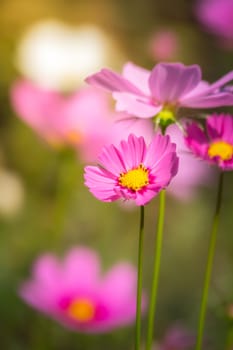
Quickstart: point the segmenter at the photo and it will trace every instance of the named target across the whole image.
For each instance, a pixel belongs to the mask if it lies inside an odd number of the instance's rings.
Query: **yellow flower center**
[[[82,298],[75,300],[69,305],[68,310],[68,314],[74,319],[80,322],[86,322],[92,320],[94,316],[95,312],[95,307],[91,301],[85,298]]]
[[[69,130],[71,131],[67,132],[66,137],[67,141],[72,144],[77,144],[81,142],[82,140],[82,135],[79,131],[75,130]]]
[[[171,109],[165,108],[163,109],[158,113],[156,117],[160,122],[167,123],[169,121],[174,122],[175,120],[175,116],[174,112]]]
[[[120,176],[118,180],[120,185],[134,191],[137,191],[141,189],[145,186],[149,184],[149,181],[148,170],[141,164],[136,168],[128,171],[128,172],[120,174]]]
[[[222,161],[229,160],[233,157],[233,146],[230,144],[226,142],[222,141],[216,141],[218,142],[213,142],[209,147],[208,152],[209,158],[220,157]]]

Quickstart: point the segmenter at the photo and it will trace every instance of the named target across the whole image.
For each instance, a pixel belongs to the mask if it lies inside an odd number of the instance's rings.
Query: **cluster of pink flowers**
[[[184,197],[208,173],[207,166],[193,157],[203,160],[208,164],[214,164],[222,171],[233,169],[233,116],[226,114],[217,114],[209,115],[204,124],[200,125],[196,122],[177,121],[177,114],[181,107],[192,108],[210,108],[233,105],[233,90],[226,85],[233,79],[233,70],[214,83],[210,84],[202,79],[201,71],[198,65],[186,66],[180,63],[159,63],[150,71],[128,62],[123,68],[122,75],[106,69],[87,78],[87,82],[95,86],[67,97],[62,96],[55,92],[41,90],[28,82],[19,82],[12,88],[12,99],[15,109],[29,125],[33,128],[48,142],[54,144],[70,144],[84,151],[84,160],[97,161],[99,165],[89,165],[85,167],[85,184],[95,197],[104,202],[111,202],[120,199],[134,201],[137,206],[145,206],[161,191],[173,184],[181,189],[180,197]],[[99,260],[95,253],[87,249],[80,248],[69,251],[62,264],[51,254],[43,256],[36,262],[33,271],[33,278],[22,285],[19,293],[26,302],[72,329],[85,332],[95,332],[104,331],[133,322],[135,318],[136,308],[136,271],[131,265],[123,264],[116,265],[105,277],[100,277]],[[105,93],[98,91],[95,87],[101,87],[111,93],[116,102],[116,109],[121,115],[111,112]],[[168,349],[170,344],[168,339],[160,349]],[[154,123],[162,128],[154,132]],[[178,123],[182,131],[175,125],[167,126],[172,123]],[[187,344],[191,341],[188,337]]]

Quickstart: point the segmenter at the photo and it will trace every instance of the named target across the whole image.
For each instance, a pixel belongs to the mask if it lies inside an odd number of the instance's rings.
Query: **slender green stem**
[[[140,350],[141,326],[141,309],[142,289],[142,277],[143,265],[142,261],[143,255],[144,232],[144,206],[140,206],[140,220],[139,235],[138,256],[138,264],[137,285],[137,298],[136,319],[136,323],[135,344],[135,348],[136,350]]]
[[[154,321],[156,312],[157,297],[158,291],[158,286],[160,269],[161,257],[162,246],[163,236],[164,218],[165,214],[165,210],[166,194],[164,189],[160,193],[159,214],[157,228],[156,244],[155,249],[154,263],[153,278],[151,294],[149,307],[148,326],[147,339],[146,346],[146,350],[150,350],[152,345],[154,325]]]
[[[221,172],[219,178],[218,191],[217,196],[216,207],[212,225],[212,229],[211,231],[209,247],[207,259],[206,269],[203,289],[200,310],[198,328],[196,345],[195,350],[201,350],[202,346],[203,339],[204,325],[206,313],[209,288],[212,270],[215,251],[217,232],[219,224],[219,216],[221,207],[221,203],[223,183],[223,172]]]

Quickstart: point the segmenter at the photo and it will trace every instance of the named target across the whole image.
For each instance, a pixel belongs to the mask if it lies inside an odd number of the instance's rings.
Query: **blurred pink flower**
[[[78,152],[82,160],[88,162],[97,161],[97,156],[104,144],[119,140],[122,135],[132,132],[138,135],[152,135],[153,131],[153,127],[149,121],[141,121],[135,118],[127,122],[128,115],[121,113],[116,113],[111,110],[107,94],[91,87],[81,89],[69,96],[65,96],[58,92],[39,87],[28,81],[18,81],[12,86],[11,93],[11,101],[14,108],[19,117],[31,127],[44,139],[50,144],[55,147],[60,147],[66,145],[74,147]],[[123,116],[126,121],[124,125],[121,122]],[[115,128],[115,121],[118,121]]]
[[[69,250],[62,263],[52,254],[43,255],[35,262],[32,273],[32,278],[21,285],[20,290],[20,295],[28,304],[51,317],[72,330],[82,332],[101,332],[108,331],[116,327],[120,327],[134,322],[136,311],[136,281],[137,277],[136,269],[130,264],[121,262],[115,265],[103,276],[101,275],[99,258],[95,252],[87,248],[82,247]],[[143,309],[145,309],[145,294],[143,297]]]
[[[216,35],[220,36],[228,41],[230,40],[233,46],[233,0],[199,0],[195,6],[195,10],[197,17],[203,25],[205,27],[211,32]]]
[[[168,120],[168,113],[170,114],[169,119],[175,119],[176,109],[180,107],[199,108],[210,108],[228,105],[233,105],[233,96],[232,92],[224,89],[224,85],[233,79],[233,70],[214,83],[210,84],[201,80],[201,68],[197,65],[186,66],[180,63],[159,63],[153,68],[151,72],[132,63],[128,63],[124,65],[122,75],[114,72],[108,69],[103,69],[99,72],[88,77],[85,81],[93,86],[100,87],[112,93],[113,97],[117,101],[116,108],[119,111],[124,111],[141,118],[150,118],[159,115],[160,119]]]
[[[167,29],[163,29],[158,31],[154,33],[150,40],[149,47],[150,53],[153,58],[158,61],[166,61],[174,59],[177,53],[179,45],[179,41],[176,32],[172,30]]]
[[[177,154],[179,158],[179,170],[177,174],[173,180],[168,188],[168,192],[180,199],[185,200],[192,198],[196,191],[198,186],[202,185],[206,185],[211,183],[211,177],[213,177],[213,173],[209,165],[196,158],[193,154],[189,149],[185,143],[184,136],[182,132],[179,127],[175,123],[167,128],[166,133],[170,136],[172,143],[173,141],[176,145]]]
[[[133,199],[136,205],[142,205],[146,204],[163,189],[168,186],[173,177],[176,175],[178,168],[178,159],[175,152],[176,146],[170,142],[169,136],[163,136],[159,134],[155,135],[148,148],[143,137],[137,137],[131,134],[126,141],[121,141],[120,145],[116,148],[113,144],[107,147],[104,147],[99,157],[99,162],[100,166],[85,166],[85,184],[93,195],[98,199],[105,202],[111,202],[121,198],[126,199]]]
[[[187,125],[187,135],[185,138],[187,146],[191,149],[194,154],[204,160],[211,164],[217,165],[221,170],[233,170],[233,116],[226,114],[214,114],[209,116],[206,120],[206,132],[196,123],[191,123]]]

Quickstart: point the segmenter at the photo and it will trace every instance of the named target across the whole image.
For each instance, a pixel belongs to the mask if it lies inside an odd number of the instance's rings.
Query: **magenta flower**
[[[206,121],[206,132],[198,125],[196,123],[192,123],[187,125],[187,135],[185,138],[187,146],[191,149],[194,154],[212,164],[215,164],[223,170],[233,170],[233,118],[231,115],[223,114],[219,115],[215,114],[208,117]]]
[[[134,322],[136,311],[136,283],[137,277],[136,269],[131,265],[127,263],[119,263],[114,266],[103,276],[101,276],[99,258],[94,251],[87,248],[74,248],[67,253],[62,263],[54,255],[50,254],[44,255],[39,258],[34,265],[31,279],[23,283],[20,288],[20,295],[28,304],[51,317],[72,330],[82,332],[102,332]],[[143,310],[145,309],[145,297],[144,295]]]
[[[213,178],[213,172],[209,165],[199,159],[197,159],[187,146],[184,139],[183,133],[177,125],[173,124],[167,128],[166,132],[170,137],[172,142],[176,143],[176,151],[179,158],[179,170],[177,174],[171,183],[168,188],[168,192],[182,200],[188,200],[192,198],[195,194],[198,186],[203,185],[211,185],[211,178]]]
[[[227,74],[213,84],[210,84],[201,80],[201,71],[199,65],[186,66],[180,63],[159,63],[153,68],[151,72],[131,63],[127,63],[123,68],[122,76],[108,69],[103,69],[99,72],[93,75],[89,76],[86,80],[89,84],[101,87],[108,91],[112,92],[117,102],[116,107],[117,111],[125,111],[136,116],[143,118],[148,118],[156,116],[165,120],[175,118],[174,113],[178,107],[201,108],[210,108],[229,105],[233,105],[233,95],[230,91],[224,90],[224,85],[233,79],[233,71]]]
[[[85,167],[85,184],[93,195],[98,199],[105,202],[111,202],[121,198],[134,200],[136,204],[140,206],[149,202],[157,193],[168,185],[177,172],[178,168],[178,158],[175,151],[176,145],[170,142],[169,136],[155,135],[148,148],[143,137],[137,137],[131,134],[126,142],[122,140],[118,148],[111,144],[109,147],[104,147],[102,152],[99,157],[100,166],[89,166]]]
[[[214,34],[227,40],[233,42],[233,4],[232,0],[199,0],[196,5],[195,10],[197,17],[203,25],[207,29]]]

